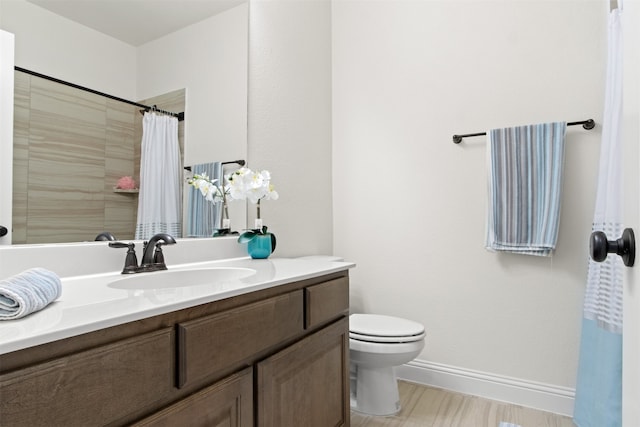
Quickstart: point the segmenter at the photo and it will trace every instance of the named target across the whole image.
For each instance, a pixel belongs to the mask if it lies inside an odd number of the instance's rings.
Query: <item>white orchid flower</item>
[[[194,187],[199,190],[203,197],[208,201],[213,203],[217,203],[222,201],[222,195],[221,195],[217,185],[214,184],[219,180],[215,179],[211,180],[206,173],[203,173],[199,175],[194,175],[194,177],[187,182]]]
[[[230,197],[236,200],[248,200],[250,203],[258,205],[258,218],[260,217],[259,212],[259,205],[261,200],[277,200],[279,195],[270,181],[272,176],[268,170],[263,170],[259,172],[250,169],[245,166],[226,176],[228,184],[226,188]]]

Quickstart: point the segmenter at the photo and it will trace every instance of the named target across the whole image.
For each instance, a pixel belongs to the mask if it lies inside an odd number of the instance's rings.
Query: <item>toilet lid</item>
[[[350,338],[363,341],[376,342],[410,342],[422,340],[426,335],[424,327],[420,323],[405,319],[391,316],[368,314],[351,314],[349,320]]]

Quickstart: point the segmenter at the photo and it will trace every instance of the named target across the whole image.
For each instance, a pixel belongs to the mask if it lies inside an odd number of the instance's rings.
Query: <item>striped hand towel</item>
[[[488,190],[489,198],[487,218],[486,248],[491,251],[500,251],[542,256],[551,256],[554,250],[557,240],[560,212],[566,125],[565,121],[492,130],[488,132],[487,156],[488,168]]]
[[[187,219],[187,237],[212,237],[214,230],[221,227],[222,207],[222,203],[212,203],[206,200],[202,195],[199,190],[192,186],[190,186],[189,193]],[[217,179],[216,185],[223,182],[223,168],[220,162],[193,165],[193,174],[199,174],[206,173],[211,180]]]
[[[0,280],[0,320],[11,320],[20,318],[34,312],[42,309],[61,295],[61,282],[58,276],[54,273],[43,268],[33,268],[4,280]]]

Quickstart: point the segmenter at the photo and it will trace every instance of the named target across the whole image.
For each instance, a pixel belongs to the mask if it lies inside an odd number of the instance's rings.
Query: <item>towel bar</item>
[[[592,119],[588,119],[583,121],[569,122],[568,121],[567,126],[582,125],[584,129],[589,130],[593,129],[595,126],[595,121]],[[458,144],[463,141],[461,140],[466,137],[470,137],[486,135],[486,132],[482,132],[478,133],[475,133],[459,135],[453,135],[453,143]]]
[[[232,164],[237,164],[241,166],[243,166],[247,163],[246,162],[245,160],[237,160],[233,161],[228,161],[220,163],[223,165]],[[190,171],[192,170],[192,167],[190,166],[186,166],[182,169]]]

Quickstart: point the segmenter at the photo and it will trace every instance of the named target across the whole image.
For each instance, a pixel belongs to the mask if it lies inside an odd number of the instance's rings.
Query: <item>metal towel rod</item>
[[[222,165],[233,164],[237,164],[241,166],[245,166],[246,162],[245,160],[233,160],[235,161],[231,161],[221,162]],[[184,169],[185,170],[191,171],[193,167],[189,166],[185,166]]]
[[[568,126],[582,125],[584,129],[589,130],[593,129],[595,126],[595,121],[592,119],[588,119],[588,120],[572,122],[568,122],[567,125]],[[486,135],[486,132],[479,133],[475,133],[459,135],[453,135],[453,143],[458,144],[463,141],[461,140],[466,137],[470,137]]]

